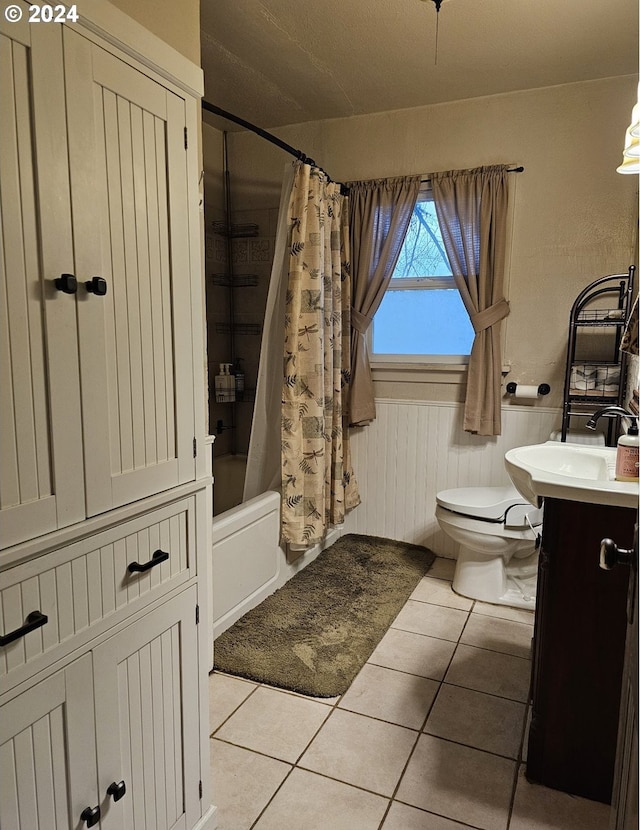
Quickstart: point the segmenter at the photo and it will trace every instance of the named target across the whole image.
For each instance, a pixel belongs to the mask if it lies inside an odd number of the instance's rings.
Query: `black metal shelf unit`
[[[610,405],[622,406],[624,401],[626,354],[619,351],[620,341],[631,311],[635,272],[635,266],[631,265],[626,274],[614,274],[597,279],[580,292],[571,309],[569,324],[569,335],[563,401],[563,410],[561,440],[566,441],[571,419],[591,417],[597,409]],[[607,442],[612,445],[616,436],[613,428],[619,416],[613,414],[609,420]]]

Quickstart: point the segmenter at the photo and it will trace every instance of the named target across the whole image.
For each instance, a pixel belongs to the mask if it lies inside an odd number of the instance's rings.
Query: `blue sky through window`
[[[417,203],[390,285],[375,316],[373,328],[373,354],[422,355],[470,355],[474,332],[459,294],[452,281],[450,287],[443,286],[443,279],[453,276],[444,247],[433,201],[424,199]],[[429,285],[428,278],[436,278],[438,283]],[[407,280],[407,291],[402,286],[402,280]],[[424,281],[416,284],[415,279]]]

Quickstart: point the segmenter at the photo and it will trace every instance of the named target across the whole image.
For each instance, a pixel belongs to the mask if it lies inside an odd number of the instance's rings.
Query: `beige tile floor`
[[[337,699],[313,699],[219,673],[210,675],[211,754],[214,801],[219,807],[219,830],[487,830],[607,830],[609,807],[527,782],[523,760],[526,729],[533,613],[467,600],[451,591],[452,561],[437,558],[347,692]]]

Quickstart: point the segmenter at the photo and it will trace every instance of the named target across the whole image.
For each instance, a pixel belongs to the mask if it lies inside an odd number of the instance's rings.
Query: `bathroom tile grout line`
[[[394,726],[413,732],[418,736],[427,735],[452,744],[465,747],[509,761],[520,763],[522,758],[521,753],[528,705],[520,701],[491,694],[466,687],[448,683],[444,681],[434,681],[440,685],[420,727],[418,728],[339,706],[339,701],[332,705],[326,705],[329,710],[336,710],[372,720],[378,723]],[[426,724],[444,685],[463,689],[494,698],[520,704],[526,708],[523,714],[524,720],[518,745],[518,754],[514,756],[490,750],[468,743],[439,735],[425,730]],[[210,736],[210,740],[216,740],[231,746],[253,752],[267,758],[291,765],[298,766],[300,761],[312,742],[330,718],[331,711],[325,718],[296,761],[289,761],[258,749],[251,748],[224,737],[218,737],[215,730]],[[264,688],[273,689],[279,692],[285,691],[265,684]],[[220,729],[229,719],[231,715],[220,725]],[[234,714],[243,705],[241,704],[234,710]],[[307,698],[315,703],[317,699]],[[356,785],[352,785],[359,789],[365,789]],[[251,696],[250,694],[243,703]]]
[[[424,732],[427,722],[440,693],[444,683],[444,679],[453,659],[459,640],[458,640],[450,658],[442,679],[439,683],[438,689],[429,707],[422,724],[421,728],[402,770],[388,803],[383,817],[377,830],[381,830],[395,800],[405,774],[413,757],[421,736]]]
[[[527,725],[530,702],[525,707],[519,748],[515,766],[513,782],[508,811],[507,818],[506,830],[509,830],[514,809],[518,782],[522,765],[525,764],[524,753],[525,741],[527,730]]]
[[[293,764],[287,774],[268,800],[259,814],[251,825],[250,830],[254,828],[275,798],[295,769],[306,769],[303,767],[299,767],[298,764],[308,749],[337,707],[340,697],[332,705],[328,707],[331,711],[323,720]],[[329,779],[330,776],[323,776]],[[344,784],[347,782],[338,782]]]

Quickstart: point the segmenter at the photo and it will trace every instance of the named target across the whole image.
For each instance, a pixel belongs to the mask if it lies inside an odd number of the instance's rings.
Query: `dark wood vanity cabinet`
[[[612,537],[621,548],[632,548],[636,510],[546,498],[539,568],[534,640],[532,686],[532,711],[527,754],[527,778],[553,788],[606,803],[611,801],[627,618],[627,597],[630,569],[621,565],[607,572],[599,567],[600,540],[606,537]]]

